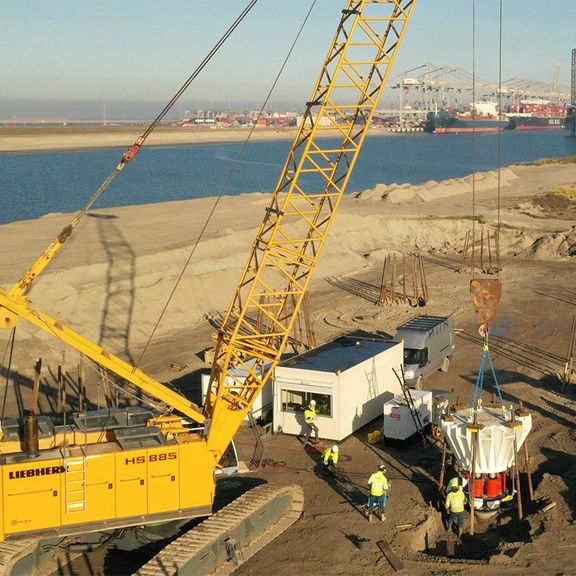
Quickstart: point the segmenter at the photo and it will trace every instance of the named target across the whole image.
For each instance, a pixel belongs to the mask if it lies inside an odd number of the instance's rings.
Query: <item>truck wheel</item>
[[[415,385],[415,389],[418,390],[422,390],[423,381],[423,377],[421,374],[417,379]]]
[[[442,362],[440,369],[441,372],[447,372],[449,369],[450,363],[450,359],[447,357],[446,356]]]

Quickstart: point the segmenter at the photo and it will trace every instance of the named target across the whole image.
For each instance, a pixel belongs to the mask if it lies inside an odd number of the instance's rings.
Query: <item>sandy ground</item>
[[[429,502],[435,498],[440,456],[438,446],[404,448],[366,443],[368,433],[381,427],[378,421],[341,443],[342,462],[334,479],[317,475],[318,452],[304,449],[297,438],[276,434],[265,439],[267,466],[250,477],[276,482],[302,484],[306,497],[305,514],[296,524],[238,570],[237,575],[296,574],[364,575],[396,573],[374,542],[384,538],[405,566],[405,574],[420,576],[453,575],[576,574],[575,514],[576,510],[576,406],[573,385],[559,386],[553,375],[563,370],[576,302],[575,276],[576,231],[572,212],[538,208],[532,200],[559,186],[576,186],[576,163],[538,166],[514,166],[474,177],[476,238],[497,222],[497,183],[500,178],[501,253],[503,296],[492,335],[492,352],[505,399],[516,404],[521,399],[533,414],[534,428],[527,441],[535,490],[533,502],[529,502],[527,484],[523,482],[525,520],[519,522],[515,508],[491,521],[479,522],[476,536],[465,535],[453,559],[446,558],[441,518],[430,511]],[[30,292],[30,299],[39,307],[114,352],[132,360],[156,378],[173,384],[190,394],[197,393],[198,372],[207,369],[202,352],[209,347],[213,322],[227,307],[268,200],[262,194],[223,199],[203,239],[197,237],[211,206],[212,199],[103,210],[86,218]],[[454,315],[458,332],[457,347],[449,373],[430,376],[424,387],[453,390],[453,401],[469,404],[482,352],[469,292],[470,272],[458,272],[466,233],[472,229],[471,178],[417,186],[380,186],[344,200],[310,291],[311,315],[318,342],[357,329],[390,334],[399,323],[420,313]],[[63,347],[45,334],[24,324],[19,327],[12,365],[16,380],[7,397],[11,416],[29,404],[34,361],[42,356],[45,366],[40,403],[43,411],[55,410],[54,368],[62,359]],[[54,214],[35,221],[0,225],[0,280],[5,288],[17,280],[72,216]],[[378,306],[373,297],[379,292],[385,255],[422,253],[431,300],[425,308],[413,308],[406,304]],[[365,500],[367,478],[382,459],[388,464],[392,486],[386,522],[368,524],[358,510]],[[124,573],[112,552],[105,558],[85,558],[79,573]],[[149,346],[145,346],[193,246],[196,252]],[[242,431],[238,441],[243,459],[250,460],[252,444],[247,430]],[[77,353],[66,349],[65,370],[75,371]],[[371,539],[371,545],[363,551],[356,545],[358,536]],[[102,401],[102,391],[93,389],[93,401]],[[553,500],[557,506],[544,513],[542,507]],[[0,347],[5,348],[9,337],[1,333]]]
[[[123,128],[109,127],[100,129],[96,139],[93,130],[83,130],[71,128],[69,133],[63,127],[53,131],[40,131],[28,128],[0,130],[0,152],[15,152],[53,150],[72,150],[88,148],[115,147],[129,146],[136,142],[146,127],[136,128]],[[147,140],[145,144],[153,146],[203,144],[217,142],[232,142],[243,141],[247,136],[249,129],[158,128],[154,131]],[[294,131],[287,129],[255,129],[252,140],[292,139]]]
[[[71,125],[69,126],[34,126],[0,127],[0,153],[66,150],[132,146],[144,132],[147,126],[93,126]],[[221,128],[161,126],[153,131],[145,142],[145,146],[167,146],[238,142],[244,142],[250,133],[250,141],[275,140],[293,140],[296,128],[242,127]],[[390,131],[380,128],[371,129],[371,135],[390,135]],[[337,132],[325,131],[324,137],[338,136]]]

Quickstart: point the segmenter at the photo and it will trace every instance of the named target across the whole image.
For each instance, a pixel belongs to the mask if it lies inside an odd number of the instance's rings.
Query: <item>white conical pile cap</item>
[[[477,436],[478,440],[476,450],[474,472],[480,474],[499,473],[507,470],[514,464],[514,437],[516,437],[516,449],[519,450],[531,429],[532,423],[531,414],[521,411],[512,422],[512,410],[504,410],[497,408],[485,408],[476,411],[478,425],[474,427],[474,411],[470,409],[458,411],[443,420],[441,425],[446,440],[456,459],[458,466],[467,471],[472,472],[472,446],[474,430],[478,430]]]

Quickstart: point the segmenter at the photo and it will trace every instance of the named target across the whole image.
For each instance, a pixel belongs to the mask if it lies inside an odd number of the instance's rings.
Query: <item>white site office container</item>
[[[271,410],[273,398],[273,383],[271,379],[269,379],[258,396],[255,399],[251,409],[253,416],[257,419],[267,415],[263,413]],[[210,374],[204,372],[201,376],[201,383],[202,401],[205,405],[210,378]],[[248,374],[246,370],[242,368],[238,368],[231,372],[242,381],[246,378]],[[244,419],[247,420],[248,416]]]
[[[383,416],[383,431],[384,437],[388,439],[403,440],[407,439],[418,431],[414,420],[404,395],[401,393],[384,403]],[[433,395],[431,391],[417,390],[409,390],[410,394],[413,400],[415,410],[419,416],[419,420],[424,428],[431,422],[432,405]]]
[[[275,431],[299,436],[305,432],[304,411],[310,400],[315,399],[318,416],[316,422],[319,429],[319,438],[339,441],[374,419],[381,417],[383,403],[401,391],[400,383],[393,370],[401,375],[403,352],[403,343],[344,336],[317,348],[283,362],[275,370],[273,423]]]

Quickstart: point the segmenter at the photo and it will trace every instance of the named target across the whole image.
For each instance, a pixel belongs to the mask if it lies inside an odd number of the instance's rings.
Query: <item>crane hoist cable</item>
[[[474,264],[476,235],[475,231],[476,217],[476,174],[477,168],[476,129],[476,18],[476,0],[472,0],[472,113],[472,228],[471,275],[473,280],[475,276],[475,268]],[[502,153],[502,49],[503,23],[503,0],[499,0],[499,9],[498,84],[497,137],[497,222],[496,226],[497,236],[496,254],[497,258],[496,274],[499,278],[500,267],[499,246],[499,237],[501,226],[501,175]],[[488,234],[488,243],[491,240]]]
[[[477,309],[476,312],[480,322],[479,332],[483,339],[483,350],[471,405],[472,409],[481,409],[484,386],[485,370],[486,361],[488,361],[491,370],[492,378],[502,406],[504,404],[498,380],[491,356],[488,342],[491,325],[495,317],[497,307],[500,301],[501,293],[501,284],[499,278],[499,257],[498,255],[497,276],[496,280],[480,279],[475,279],[474,258],[474,242],[475,202],[474,169],[473,180],[473,197],[472,202],[473,218],[473,243],[471,269],[472,278],[470,285],[472,299]],[[502,74],[502,0],[500,0],[499,17],[499,70],[498,93],[498,157],[497,172],[498,176],[497,189],[497,232],[500,228],[500,214],[501,194],[500,185],[501,157],[501,122]],[[475,103],[475,65],[476,55],[475,44],[476,22],[476,0],[472,0],[473,22],[473,99]],[[475,131],[473,137],[473,160],[476,161],[475,150]],[[499,250],[499,241],[496,249]]]
[[[481,410],[482,398],[484,388],[485,366],[488,360],[493,380],[501,405],[504,409],[504,403],[500,387],[492,359],[488,342],[491,324],[496,312],[496,307],[500,299],[500,286],[492,292],[490,288],[490,281],[479,280],[477,284],[484,283],[483,289],[485,302],[495,299],[491,320],[481,325],[479,331],[483,339],[483,351],[471,404],[471,408]],[[497,147],[498,153],[497,174],[498,178],[497,185],[497,232],[499,236],[501,222],[500,214],[501,194],[501,132],[502,88],[502,32],[503,28],[502,7],[502,0],[499,1],[499,52],[498,109],[498,128]],[[498,253],[497,278],[495,283],[499,285],[499,255]],[[475,0],[473,0],[474,24],[475,29]],[[499,250],[499,241],[496,249]]]
[[[256,4],[259,0],[251,0],[245,8],[209,52],[164,108],[151,123],[138,139],[122,156],[120,161],[112,172],[104,181],[85,205],[75,216],[71,222],[62,229],[57,238],[15,286],[10,291],[12,296],[21,296],[29,287],[42,270],[46,267],[60,247],[70,236],[85,215],[125,167],[129,163],[135,158],[150,134],[158,125],[182,95],[219,50]]]
[[[498,166],[497,175],[498,179],[497,184],[497,236],[498,242],[496,248],[497,264],[496,269],[497,277],[499,277],[500,269],[500,256],[499,252],[500,246],[501,216],[501,183],[502,137],[502,132],[500,124],[502,120],[501,109],[502,111],[502,68],[503,24],[503,0],[499,0],[499,51],[498,74],[498,91],[499,95],[498,106],[498,111],[499,127],[497,144]]]
[[[472,136],[472,243],[471,266],[471,276],[473,281],[475,277],[475,246],[476,234],[475,230],[476,210],[476,111],[475,107],[476,97],[476,0],[472,0],[472,104],[472,127],[473,131]]]
[[[255,120],[235,159],[226,174],[222,184],[213,204],[185,262],[168,297],[166,302],[137,361],[133,366],[138,367],[141,363],[176,291],[195,253],[200,242],[203,238],[206,230],[213,217],[218,206],[227,188],[238,168],[256,127],[289,60],[316,4],[318,0],[312,0],[309,8],[302,22],[283,62],[259,110]]]

